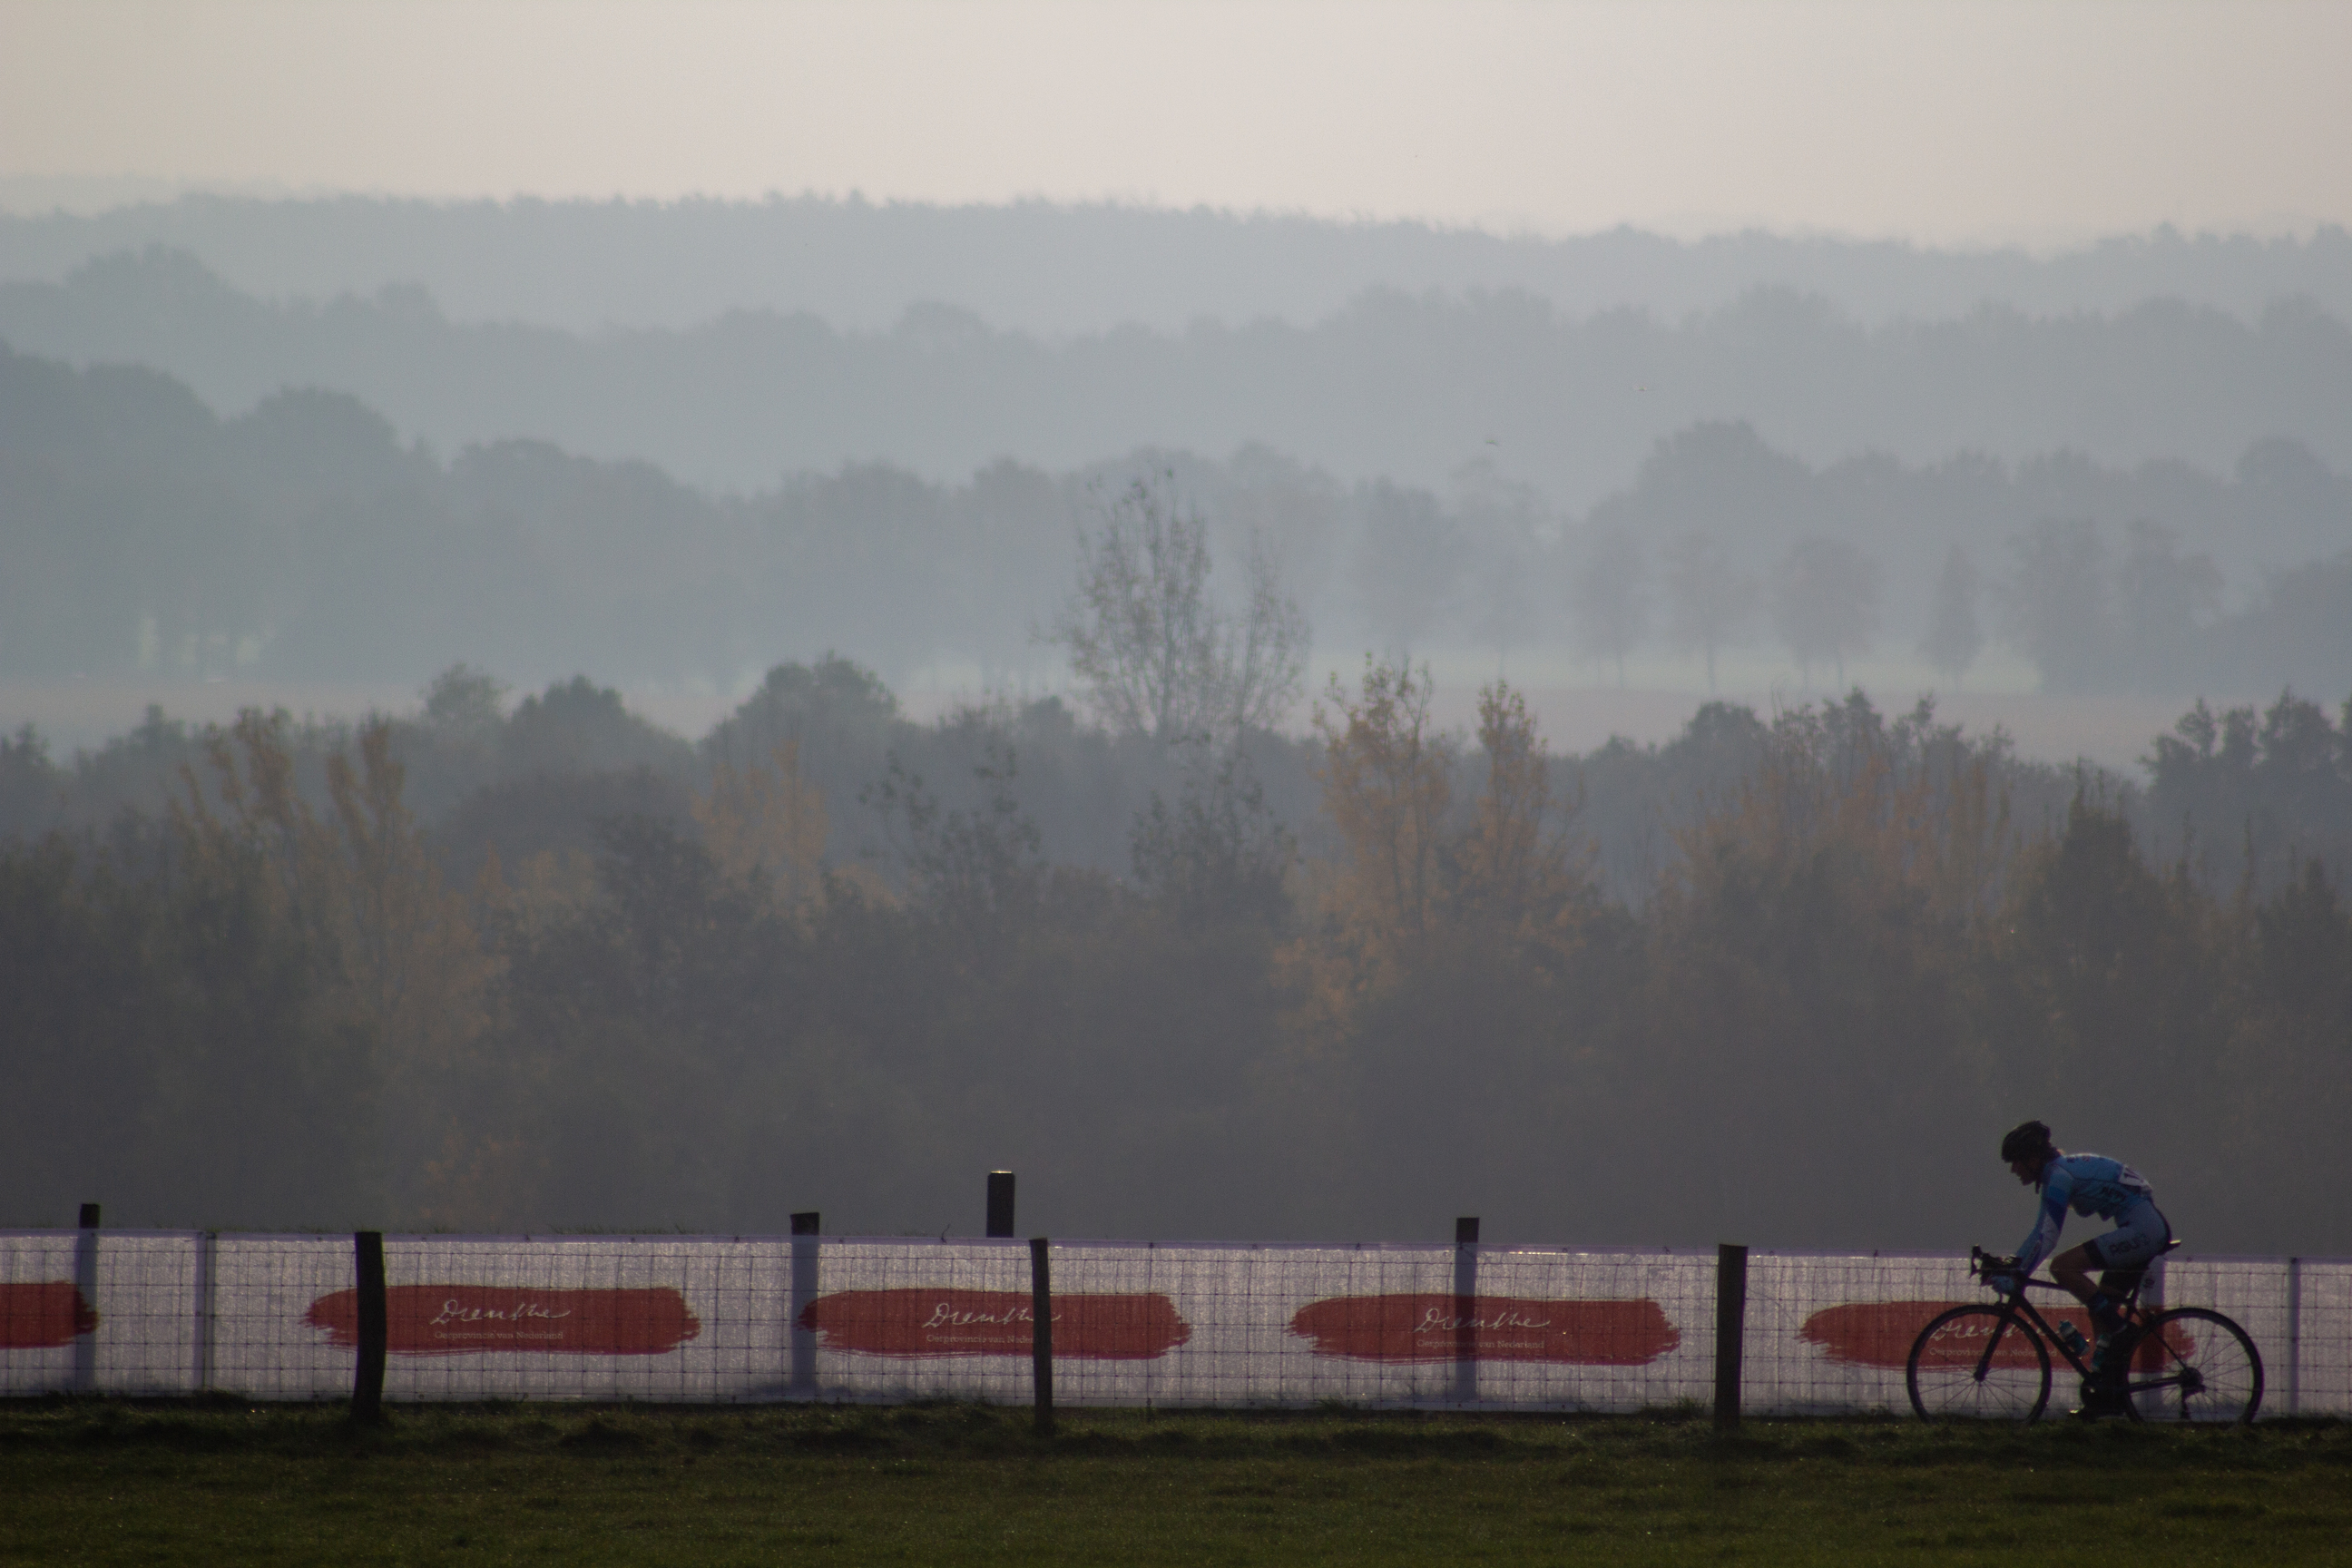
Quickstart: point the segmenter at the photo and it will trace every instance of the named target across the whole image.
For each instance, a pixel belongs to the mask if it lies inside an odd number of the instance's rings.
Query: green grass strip
[[[0,1563],[317,1563],[1361,1564],[1454,1563],[2013,1563],[2021,1552],[2084,1549],[2146,1564],[2345,1563],[2352,1537],[2352,1426],[2318,1421],[2216,1431],[2053,1424],[2021,1431],[1965,1431],[1896,1421],[1758,1421],[1727,1440],[1698,1418],[1462,1417],[1417,1414],[1066,1411],[1055,1436],[1038,1438],[1024,1410],[959,1404],[892,1407],[406,1406],[381,1428],[354,1428],[336,1407],[57,1400],[0,1405]]]

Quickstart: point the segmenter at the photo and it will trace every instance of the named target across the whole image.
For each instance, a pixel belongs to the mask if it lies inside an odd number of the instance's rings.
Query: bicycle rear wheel
[[[2132,1413],[2147,1422],[2251,1423],[2259,1408],[2263,1388],[2263,1368],[2258,1352],[2249,1336],[2232,1321],[2215,1311],[2194,1308],[2168,1310],[2153,1316],[2137,1335],[2130,1353],[2127,1381]]]
[[[2039,1419],[2046,1406],[2052,1383],[2048,1348],[2022,1319],[2003,1309],[1980,1304],[1954,1308],[1930,1321],[1915,1342],[1907,1363],[1907,1387],[1916,1413],[1927,1421],[1976,1420],[2025,1424]]]

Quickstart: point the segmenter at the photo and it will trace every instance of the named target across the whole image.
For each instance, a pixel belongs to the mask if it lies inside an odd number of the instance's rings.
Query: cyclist
[[[2052,1276],[2088,1308],[2098,1338],[2092,1363],[2094,1373],[2104,1371],[2111,1344],[2125,1326],[2119,1300],[2129,1291],[2133,1277],[2168,1248],[2173,1237],[2168,1222],[2154,1202],[2151,1185],[2140,1173],[2118,1161],[2090,1153],[2068,1154],[2053,1144],[2049,1127],[2039,1120],[2025,1121],[2004,1136],[2000,1155],[2021,1184],[2037,1186],[2043,1195],[2037,1221],[2010,1268],[1990,1277],[1997,1289],[2021,1292],[2024,1279],[2057,1243],[2069,1205],[2079,1215],[2114,1220],[2118,1227],[2050,1258]],[[2119,1396],[2109,1390],[2097,1402],[2111,1407]],[[2095,1284],[2090,1276],[2093,1268],[2104,1271]]]

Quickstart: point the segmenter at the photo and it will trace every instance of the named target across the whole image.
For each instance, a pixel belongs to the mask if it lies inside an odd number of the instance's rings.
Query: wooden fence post
[[[2284,1381],[2285,1414],[2291,1416],[2300,1414],[2300,1384],[2302,1326],[2302,1260],[2300,1257],[2290,1257],[2287,1261],[2287,1352]]]
[[[85,1307],[95,1316],[99,1296],[98,1271],[101,1205],[96,1203],[84,1203],[79,1205],[75,1258],[76,1318]],[[76,1332],[72,1343],[72,1387],[79,1392],[94,1392],[97,1384],[97,1346],[95,1327],[89,1332]]]
[[[1743,1245],[1719,1244],[1717,1290],[1716,1373],[1714,1423],[1718,1433],[1737,1430],[1740,1422],[1742,1358],[1747,1284],[1747,1247]]]
[[[216,1349],[218,1231],[206,1230],[199,1234],[197,1259],[194,1382],[200,1394],[213,1391]]]
[[[1039,1237],[1031,1238],[1033,1331],[1033,1374],[1036,1431],[1041,1435],[1051,1435],[1054,1430],[1052,1300],[1048,1237]]]
[[[815,1390],[816,1333],[801,1321],[816,1300],[819,1290],[819,1236],[821,1232],[821,1211],[803,1211],[791,1215],[791,1269],[788,1326],[790,1336],[790,1390],[795,1396],[813,1397]]]
[[[351,1415],[353,1421],[373,1424],[383,1421],[382,1396],[387,1351],[388,1318],[383,1234],[375,1231],[354,1232],[357,1280],[358,1350]]]
[[[1459,1216],[1455,1222],[1455,1251],[1453,1269],[1454,1384],[1453,1396],[1457,1403],[1469,1404],[1477,1399],[1477,1337],[1475,1326],[1477,1260],[1475,1248],[1479,1239],[1480,1219],[1476,1216]]]

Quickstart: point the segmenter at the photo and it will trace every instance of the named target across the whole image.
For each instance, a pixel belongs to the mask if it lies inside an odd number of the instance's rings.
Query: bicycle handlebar
[[[1979,1247],[1971,1246],[1969,1271],[1971,1277],[1980,1278],[1992,1273],[2007,1273],[2013,1276],[2018,1273],[2013,1258],[1985,1253]],[[2026,1275],[2022,1280],[2023,1287],[2048,1289],[2062,1289],[2065,1288],[2054,1281]]]

